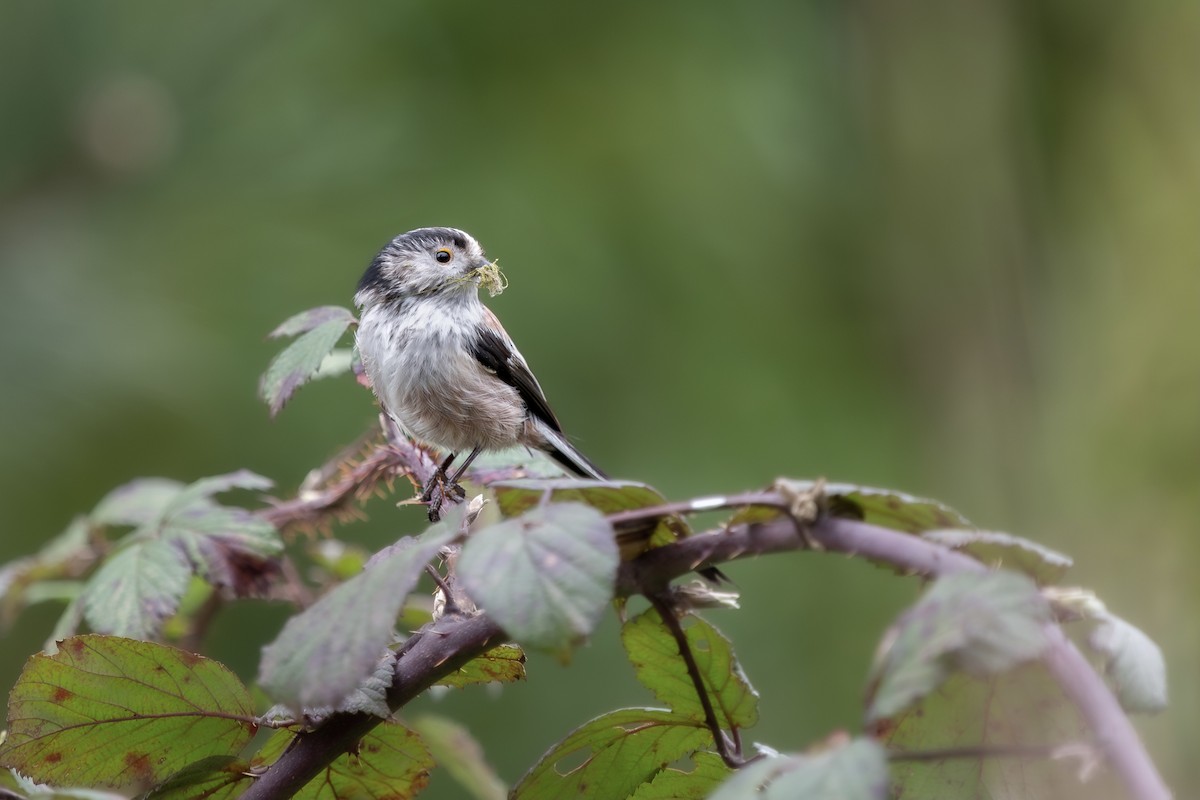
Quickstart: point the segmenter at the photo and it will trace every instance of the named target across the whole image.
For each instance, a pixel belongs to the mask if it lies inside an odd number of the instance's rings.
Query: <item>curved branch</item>
[[[407,640],[398,653],[393,682],[387,694],[388,705],[395,712],[442,678],[503,641],[504,632],[486,615],[448,617],[427,625]],[[385,720],[375,716],[357,713],[333,715],[314,731],[299,734],[282,756],[255,780],[242,797],[251,800],[291,797],[342,754],[354,750],[361,738]]]
[[[989,568],[971,557],[912,535],[848,519],[823,517],[802,533],[789,515],[765,522],[738,525],[701,534],[649,551],[620,567],[616,585],[617,595],[645,594],[663,589],[671,580],[699,568],[750,556],[807,548],[806,535],[827,550],[883,562],[909,573],[932,577],[958,572],[983,572]],[[1108,687],[1056,624],[1046,626],[1048,644],[1042,659],[1067,696],[1079,707],[1100,749],[1135,799],[1162,800],[1171,796],[1132,725]],[[387,697],[394,712],[441,678],[503,640],[504,632],[485,614],[467,617],[446,617],[427,626],[407,641],[397,660],[395,679]],[[314,732],[300,734],[293,746],[259,777],[244,797],[254,800],[289,797],[345,751],[352,750],[360,738],[383,720],[359,714],[333,716]],[[728,498],[741,504],[752,503],[786,508],[786,500],[772,492]]]

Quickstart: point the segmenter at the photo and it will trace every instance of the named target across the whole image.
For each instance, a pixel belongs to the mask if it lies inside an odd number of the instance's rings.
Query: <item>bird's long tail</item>
[[[567,440],[562,434],[540,420],[534,423],[547,442],[546,452],[568,471],[581,477],[606,480],[608,476],[596,466]],[[618,540],[644,540],[657,527],[659,520],[653,518],[623,529],[618,529]],[[716,567],[709,566],[699,569],[698,573],[713,585],[729,584],[733,582]],[[684,526],[682,535],[686,535],[686,526]]]
[[[582,477],[600,480],[606,480],[608,476],[569,442],[563,434],[555,430],[541,420],[535,420],[535,425],[547,442],[546,452],[569,472]]]

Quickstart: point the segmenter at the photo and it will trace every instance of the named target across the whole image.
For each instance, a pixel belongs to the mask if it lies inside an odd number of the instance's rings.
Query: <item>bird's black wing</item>
[[[507,337],[487,326],[480,326],[471,348],[472,355],[488,370],[495,374],[497,378],[515,389],[531,414],[538,418],[555,431],[561,433],[561,426],[549,405],[539,384],[519,354],[514,350]]]

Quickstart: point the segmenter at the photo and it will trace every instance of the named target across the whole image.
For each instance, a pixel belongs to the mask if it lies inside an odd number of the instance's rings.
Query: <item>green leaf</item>
[[[625,798],[669,765],[703,747],[712,745],[712,737],[702,723],[659,710],[631,708],[608,713],[586,723],[549,750],[528,772],[513,791],[514,800],[588,797],[601,798]]]
[[[184,488],[184,484],[172,479],[155,477],[137,479],[116,488],[103,498],[90,515],[96,524],[138,526],[148,523],[159,518],[166,507]]]
[[[255,730],[251,698],[235,675],[218,662],[168,646],[113,637],[88,635],[66,639],[55,656],[35,655],[29,659],[8,700],[9,734],[0,752],[0,765],[12,767],[40,782],[122,789],[148,789],[197,759],[235,753],[248,742]]]
[[[1050,608],[1030,578],[1013,572],[1000,571],[977,574],[960,573],[938,578],[915,606],[904,613],[887,633],[872,673],[867,719],[873,720],[894,715],[939,686],[953,671],[961,669],[976,675],[996,673],[1038,656],[1045,645],[1044,625],[1051,620]]]
[[[273,332],[272,337],[300,333],[299,337],[273,359],[261,379],[259,389],[260,397],[269,405],[271,416],[276,415],[299,387],[313,378],[346,330],[356,320],[349,310],[337,307],[323,307],[292,317]]]
[[[220,505],[213,500],[214,495],[235,489],[264,490],[273,486],[269,479],[247,470],[239,470],[231,473],[199,479],[186,487],[167,504],[154,524],[139,529],[138,534],[156,535],[178,547],[186,556],[196,573],[215,586],[229,587],[239,597],[262,595],[266,587],[266,581],[277,569],[271,558],[282,552],[283,544],[273,525],[260,516],[242,508]]]
[[[313,376],[314,379],[323,379],[335,377],[353,371],[357,360],[357,351],[353,348],[335,348],[323,358],[316,372]]]
[[[175,613],[193,571],[214,585],[230,587],[236,596],[260,595],[266,579],[277,569],[271,558],[282,551],[283,544],[271,523],[245,509],[218,505],[212,495],[237,488],[262,489],[272,485],[267,479],[244,469],[229,474],[203,478],[187,486],[163,479],[135,481],[110,494],[100,505],[97,515],[114,524],[139,524],[138,530],[124,538],[125,545],[109,558],[89,581],[83,595],[84,616],[95,631],[145,639],[157,636],[164,621]]]
[[[144,800],[227,800],[238,797],[246,790],[253,779],[250,773],[251,765],[230,755],[207,757],[188,765],[148,793]]]
[[[666,767],[656,774],[648,783],[644,783],[630,796],[630,800],[704,800],[734,773],[717,754],[700,750],[690,757],[690,770],[679,764]]]
[[[547,498],[554,503],[576,502],[590,506],[604,514],[653,506],[665,503],[665,498],[656,490],[645,484],[629,481],[596,481],[571,478],[558,478],[546,480],[518,480],[497,482],[489,486],[495,494],[498,506],[502,514],[507,517],[517,516],[542,504]]]
[[[764,800],[793,800],[797,798],[819,798],[823,800],[882,800],[889,797],[888,786],[889,773],[886,752],[874,740],[859,738],[839,748],[813,754],[770,757],[742,768],[711,796],[711,800],[742,800],[746,798],[760,798]]]
[[[300,800],[372,800],[379,798],[390,800],[404,800],[415,797],[427,784],[434,761],[418,734],[397,723],[385,723],[376,727],[361,740],[353,752],[343,754],[292,797]],[[254,763],[259,766],[274,762],[289,746],[296,734],[282,730],[270,737],[255,758]]]
[[[1004,568],[1025,573],[1041,585],[1055,584],[1061,580],[1073,563],[1072,559],[1032,541],[1006,533],[957,529],[939,529],[923,532],[922,537],[931,541],[966,553],[993,568]]]
[[[268,335],[269,338],[293,337],[334,321],[344,321],[347,325],[355,323],[355,318],[351,310],[338,306],[329,305],[312,308],[294,315],[283,322]]]
[[[511,644],[502,644],[492,649],[439,680],[435,685],[459,688],[470,685],[493,683],[508,683],[526,678],[525,666],[526,658],[522,648]]]
[[[275,565],[269,560],[283,551],[283,544],[275,528],[263,518],[244,509],[205,503],[191,505],[173,514],[165,521],[159,535],[184,553],[196,572],[213,585],[230,587],[238,597],[259,595],[265,588],[264,577],[275,572]]]
[[[675,641],[655,609],[649,609],[623,625],[621,635],[622,641],[639,680],[677,714],[704,721],[704,712]],[[731,729],[750,727],[756,723],[758,697],[735,659],[730,642],[704,619],[690,615],[681,620],[685,635],[704,682],[709,697],[724,727]]]
[[[825,493],[829,500],[831,512],[838,516],[851,516],[875,525],[912,533],[941,528],[974,528],[972,524],[957,511],[937,501],[917,497],[896,491],[849,484],[831,483],[825,485]]]
[[[242,469],[233,472],[199,479],[190,484],[174,495],[163,507],[161,518],[169,518],[173,515],[197,505],[203,506],[216,495],[236,489],[255,490],[268,490],[274,485],[271,480],[249,470]]]
[[[290,618],[277,638],[264,649],[258,680],[273,698],[295,711],[314,706],[334,706],[370,676],[392,639],[396,617],[428,561],[458,535],[458,523],[453,515],[416,538],[403,539],[371,561],[362,573],[331,590],[303,612]]]
[[[191,576],[191,571],[182,552],[170,543],[157,538],[130,543],[108,559],[89,581],[82,599],[84,616],[93,631],[136,639],[149,639],[157,633],[166,619],[175,613]]]
[[[411,721],[412,726],[428,747],[436,764],[445,769],[464,790],[466,794],[478,800],[505,800],[508,791],[506,786],[487,762],[479,744],[465,727],[445,717],[426,714]]]
[[[1121,705],[1129,712],[1156,712],[1164,710],[1167,704],[1167,681],[1165,661],[1161,649],[1142,631],[1123,619],[1106,612],[1088,638],[1089,646],[1105,658],[1105,672],[1115,690]]]
[[[1106,791],[1105,780],[1098,777],[1085,784],[1080,781],[1080,761],[1065,758],[999,757],[987,754],[989,749],[1044,747],[1048,751],[1068,743],[1089,741],[1091,734],[1077,708],[1040,662],[1030,662],[999,674],[981,678],[962,673],[952,675],[939,688],[896,716],[874,723],[873,730],[892,752],[901,753],[946,749],[977,750],[979,754],[935,761],[892,759],[892,797],[905,800],[951,797],[1076,800],[1124,797],[1124,793]]]
[[[457,565],[459,580],[473,600],[493,617],[510,636],[525,645],[562,653],[592,632],[612,597],[619,556],[610,525],[598,510],[578,503],[556,503],[534,509],[474,533],[464,546]]]

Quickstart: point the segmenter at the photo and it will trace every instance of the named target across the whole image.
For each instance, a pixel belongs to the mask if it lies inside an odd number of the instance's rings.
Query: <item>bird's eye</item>
[[[452,260],[453,256],[452,252],[446,248],[439,248],[435,253],[435,259],[440,263],[444,264],[448,263]]]

